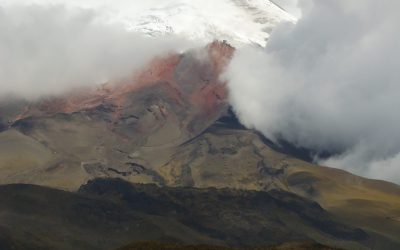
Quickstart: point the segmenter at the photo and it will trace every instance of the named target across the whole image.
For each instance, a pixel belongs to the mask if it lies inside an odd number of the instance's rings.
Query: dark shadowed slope
[[[113,179],[98,179],[83,186],[76,194],[33,185],[9,185],[0,187],[0,243],[4,249],[113,249],[139,240],[164,241],[188,244],[200,244],[234,246],[254,246],[296,241],[309,241],[322,242],[328,245],[361,249],[370,242],[370,237],[363,231],[340,223],[316,203],[290,193],[278,191],[269,192],[243,191],[227,189],[162,188],[153,185],[139,185]]]
[[[159,249],[166,250],[338,250],[340,249],[324,246],[319,244],[313,243],[286,243],[281,245],[260,247],[233,248],[218,246],[196,245],[197,246],[190,245],[174,244],[151,242],[140,242],[138,243],[134,243],[125,247],[120,248],[116,250],[161,250]]]

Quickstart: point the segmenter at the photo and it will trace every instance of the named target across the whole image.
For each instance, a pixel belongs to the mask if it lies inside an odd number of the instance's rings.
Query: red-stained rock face
[[[156,85],[161,83],[167,86],[169,94],[182,104],[184,98],[204,112],[208,112],[220,103],[225,101],[227,95],[225,84],[218,79],[220,75],[233,54],[234,48],[225,43],[218,42],[214,42],[199,52],[205,54],[202,59],[198,59],[193,55],[191,65],[186,65],[187,72],[176,72],[180,64],[186,63],[183,59],[186,55],[171,54],[167,57],[155,59],[141,71],[133,76],[119,81],[105,84],[96,89],[85,89],[73,92],[61,97],[47,99],[28,107],[25,112],[17,117],[16,120],[31,116],[41,116],[52,115],[58,113],[71,113],[94,108],[105,102],[114,104],[119,107],[123,106],[129,93],[139,91],[144,88]],[[179,84],[176,79],[179,74],[184,76],[189,80]],[[184,93],[182,85],[192,85],[190,93]],[[204,74],[207,78],[201,79]]]
[[[221,74],[233,55],[235,49],[224,42],[213,42],[201,50],[191,51],[184,54],[171,54],[164,57],[156,58],[141,71],[132,76],[118,81],[105,84],[95,89],[83,89],[72,92],[62,97],[50,98],[31,105],[14,120],[19,120],[29,117],[48,117],[59,113],[66,114],[81,112],[107,120],[112,128],[120,126],[121,120],[131,115],[138,117],[147,109],[157,118],[157,123],[163,124],[162,119],[174,119],[181,128],[185,128],[190,134],[195,134],[202,130],[211,122],[218,118],[227,106],[226,100],[227,96],[226,84],[219,79]],[[139,127],[143,130],[153,127],[147,124]],[[151,110],[157,106],[157,111]]]

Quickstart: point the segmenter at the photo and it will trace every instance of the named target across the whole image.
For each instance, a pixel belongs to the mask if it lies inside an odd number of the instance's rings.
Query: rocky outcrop
[[[205,48],[191,51],[181,54],[171,54],[165,57],[155,59],[141,71],[118,81],[105,84],[95,89],[81,89],[62,96],[44,99],[26,106],[25,110],[14,118],[14,123],[29,117],[37,118],[53,116],[57,114],[71,114],[83,111],[93,118],[99,119],[103,118],[113,127],[123,125],[126,120],[132,118],[139,120],[140,111],[146,109],[150,112],[158,112],[155,116],[159,119],[173,114],[182,128],[193,134],[205,129],[209,123],[217,119],[227,106],[226,100],[227,96],[226,84],[219,79],[221,74],[233,55],[235,49],[225,42],[214,42]]]

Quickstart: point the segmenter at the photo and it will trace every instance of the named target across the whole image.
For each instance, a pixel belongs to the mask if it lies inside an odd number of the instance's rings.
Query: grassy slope
[[[289,193],[281,192],[268,193],[251,191],[180,188],[160,188],[150,185],[134,185],[118,180],[96,180],[82,188],[77,194],[31,185],[14,185],[0,186],[0,245],[5,249],[112,249],[137,241],[163,241],[187,244],[233,245],[238,246],[253,245],[268,245],[281,242],[294,241],[318,241],[329,245],[340,246],[350,249],[363,249],[361,244],[368,244],[368,236],[361,231],[339,223],[316,204]]]
[[[0,133],[0,183],[33,183],[70,190],[75,190],[89,179],[96,177],[120,177],[132,182],[149,183],[161,181],[170,186],[222,187],[227,187],[248,190],[267,190],[273,188],[280,188],[306,197],[316,201],[343,221],[366,230],[375,237],[376,246],[395,249],[400,243],[400,220],[400,186],[381,181],[370,180],[352,175],[344,171],[314,165],[277,152],[269,146],[253,131],[223,128],[212,128],[189,142],[178,147],[152,148],[139,146],[146,141],[141,137],[125,140],[108,129],[103,123],[91,121],[79,114],[68,117],[61,115],[36,121],[33,129],[23,134],[13,129]],[[89,175],[82,166],[82,162],[104,162],[113,167],[123,166],[128,162],[139,163],[149,169],[143,173],[124,176],[113,173]],[[158,174],[155,179],[153,173]]]

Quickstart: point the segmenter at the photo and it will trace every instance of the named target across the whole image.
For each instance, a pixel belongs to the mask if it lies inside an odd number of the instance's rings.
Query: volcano
[[[202,48],[194,49],[181,54],[173,53],[155,59],[142,69],[128,77],[93,88],[82,89],[63,95],[28,103],[15,101],[1,104],[2,123],[0,137],[0,183],[7,186],[1,187],[0,226],[0,246],[23,246],[16,249],[27,249],[26,241],[39,248],[72,249],[83,245],[87,249],[102,249],[121,246],[137,239],[161,240],[167,234],[177,241],[191,244],[204,243],[234,246],[251,246],[289,241],[310,241],[347,249],[367,249],[374,245],[383,250],[399,248],[400,187],[391,183],[365,179],[340,170],[320,166],[298,159],[254,130],[243,127],[229,107],[229,95],[222,74],[235,52],[234,48],[226,42],[216,41]],[[79,228],[92,236],[71,235],[79,240],[67,244],[55,243],[64,233],[56,229],[49,240],[42,240],[44,230],[55,220],[63,228],[62,217],[69,217],[68,228]],[[121,222],[119,215],[127,219],[122,225],[128,230],[117,234],[107,227]],[[89,242],[92,237],[113,235],[114,239],[107,244]],[[146,237],[131,227],[144,220]],[[44,217],[39,211],[45,202],[51,204]],[[21,229],[21,225],[29,225],[29,221],[35,221],[36,228]],[[246,218],[235,217],[241,211],[246,211]],[[28,209],[23,209],[17,204],[26,204]],[[32,234],[24,239],[25,230]],[[57,197],[64,197],[61,202]],[[85,218],[80,225],[80,218]]]
[[[27,162],[16,160],[11,152],[3,151],[9,160],[3,162],[8,165],[3,170],[13,169],[12,179],[6,174],[2,176],[6,182],[24,181],[26,174],[33,176],[40,172],[52,175],[43,179],[62,185],[55,185],[67,189],[75,189],[92,177],[121,176],[128,178],[153,180],[161,177],[152,169],[164,159],[168,159],[169,155],[165,153],[198,136],[228,110],[226,83],[219,78],[234,52],[234,48],[225,42],[214,42],[202,49],[190,51],[184,54],[170,54],[164,57],[155,59],[141,71],[119,81],[107,83],[95,89],[84,89],[61,96],[49,98],[28,104],[18,110],[11,116],[9,129],[3,134],[15,138],[17,144],[22,140],[22,145],[26,143],[42,153],[33,155]],[[69,173],[77,174],[74,183],[54,180],[60,178],[71,180],[68,175],[61,174],[66,168]],[[148,157],[153,154],[165,155],[165,157]],[[37,169],[32,163],[37,163],[44,168]],[[21,169],[21,173],[13,172],[17,169]]]

